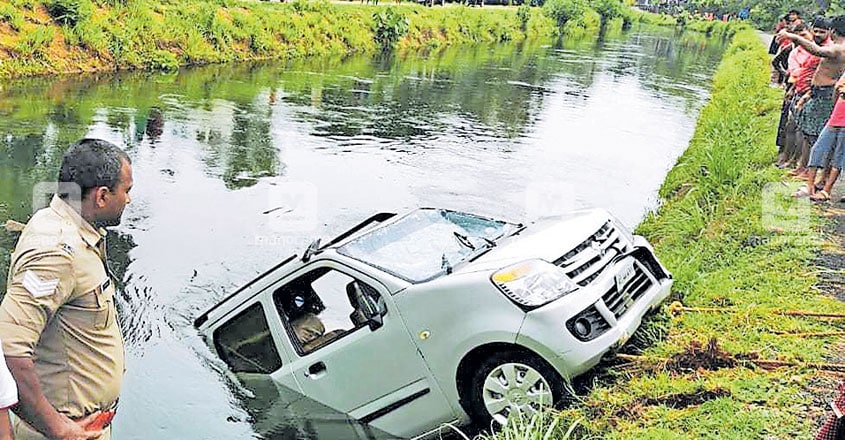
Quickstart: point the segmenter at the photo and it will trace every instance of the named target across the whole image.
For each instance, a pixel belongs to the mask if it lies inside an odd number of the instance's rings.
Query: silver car
[[[375,215],[326,244],[315,241],[300,257],[292,256],[234,293],[194,321],[209,345],[240,383],[279,397],[258,423],[278,427],[312,418],[334,421],[334,428],[311,428],[315,438],[372,438],[374,432],[387,437],[417,438],[434,432],[445,423],[486,425],[505,422],[511,414],[531,412],[564,399],[567,381],[596,365],[604,355],[625,342],[641,323],[642,317],[668,296],[673,280],[644,238],[634,235],[604,210],[581,211],[524,225],[443,209],[419,209],[402,216],[386,213]]]

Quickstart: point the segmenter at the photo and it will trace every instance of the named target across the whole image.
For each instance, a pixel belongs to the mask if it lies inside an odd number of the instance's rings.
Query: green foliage
[[[13,30],[17,31],[21,30],[24,24],[24,18],[22,13],[16,7],[11,4],[7,3],[2,3],[0,6],[0,22],[7,22],[11,26]]]
[[[89,20],[93,12],[94,8],[93,3],[89,0],[48,0],[44,4],[51,17],[58,23],[63,25],[74,26],[78,23]]]
[[[758,0],[751,3],[751,18],[753,22],[759,29],[772,30],[779,18],[783,16],[790,10],[795,9],[801,12],[804,17],[808,19],[823,9],[815,0]],[[842,3],[840,1],[828,2],[832,3],[834,7],[832,12],[841,14],[842,12],[836,11],[836,6]]]
[[[55,30],[52,26],[38,25],[35,30],[29,33],[16,45],[15,50],[18,54],[25,58],[44,58],[46,51],[53,39]]]
[[[621,17],[629,8],[623,4],[621,0],[593,0],[590,4],[591,7],[598,12],[601,17],[602,21],[610,20]]]
[[[373,29],[375,42],[384,50],[392,48],[400,38],[407,34],[410,22],[408,18],[393,8],[388,7],[378,11],[373,14]]]
[[[578,19],[584,16],[589,7],[586,0],[549,0],[544,3],[543,8],[544,13],[549,17],[555,20],[559,27],[563,27],[568,22],[574,19]]]
[[[109,35],[106,29],[100,23],[87,22],[83,23],[79,23],[66,33],[66,39],[67,43],[80,46],[100,57],[108,57],[111,43]]]
[[[531,17],[531,7],[527,4],[523,4],[517,8],[517,18],[519,22],[520,28],[524,33],[527,29],[528,23]]]
[[[563,27],[540,8],[470,8],[463,6],[444,8],[426,8],[415,5],[402,5],[385,8],[353,4],[338,5],[322,0],[313,1],[297,0],[293,3],[238,3],[228,0],[47,0],[55,25],[49,25],[64,36],[65,47],[55,51],[47,51],[50,43],[28,47],[23,41],[44,39],[46,30],[36,30],[36,26],[27,24],[27,17],[35,14],[35,9],[26,9],[37,0],[12,0],[11,4],[0,1],[0,20],[8,21],[20,29],[20,40],[15,40],[16,53],[51,53],[72,54],[71,58],[37,63],[25,61],[4,64],[0,76],[52,73],[69,69],[171,69],[176,59],[179,65],[202,64],[254,59],[290,59],[308,56],[332,56],[397,47],[399,51],[417,50],[438,51],[452,45],[550,38],[565,34],[574,36],[590,34],[598,30],[599,14],[587,6],[587,0],[565,0]]]
[[[154,70],[171,71],[178,70],[180,63],[176,56],[171,52],[160,50],[155,50],[147,56],[147,67]]]
[[[32,10],[36,5],[40,3],[38,0],[11,0],[10,3],[13,6],[17,8],[22,8]]]
[[[542,410],[533,414],[520,414],[510,417],[507,424],[493,434],[481,434],[475,440],[568,440],[582,437],[578,435],[578,430],[581,420],[569,421],[564,419],[554,410]],[[466,438],[466,434],[458,432]]]

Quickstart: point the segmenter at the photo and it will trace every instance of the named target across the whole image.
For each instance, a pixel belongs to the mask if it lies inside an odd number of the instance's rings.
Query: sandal
[[[810,196],[810,193],[808,188],[805,184],[804,186],[799,187],[797,191],[792,194],[793,199],[794,198],[801,198]]]
[[[819,190],[821,191],[818,191],[814,194],[810,196],[810,200],[814,202],[821,203],[830,201],[831,198],[829,193],[824,190]]]

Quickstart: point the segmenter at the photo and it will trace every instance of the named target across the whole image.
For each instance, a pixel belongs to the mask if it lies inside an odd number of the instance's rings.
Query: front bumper
[[[621,346],[640,327],[643,316],[656,307],[669,295],[673,281],[671,275],[658,261],[644,239],[637,237],[636,250],[607,267],[602,274],[587,286],[556,301],[527,313],[517,339],[517,343],[531,349],[551,363],[563,377],[572,378],[585,372],[596,365],[607,352]],[[588,312],[604,323],[600,333],[586,341],[576,336],[571,324],[575,318]],[[617,284],[617,276],[629,268],[630,264],[634,265],[639,281],[633,279],[620,288]],[[648,283],[639,288],[640,282],[644,283],[647,277]]]

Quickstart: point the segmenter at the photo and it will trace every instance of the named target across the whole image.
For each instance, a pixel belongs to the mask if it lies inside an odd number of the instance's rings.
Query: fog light
[[[583,317],[576,320],[573,325],[574,330],[577,336],[582,338],[586,338],[591,332],[591,324],[588,319]]]

